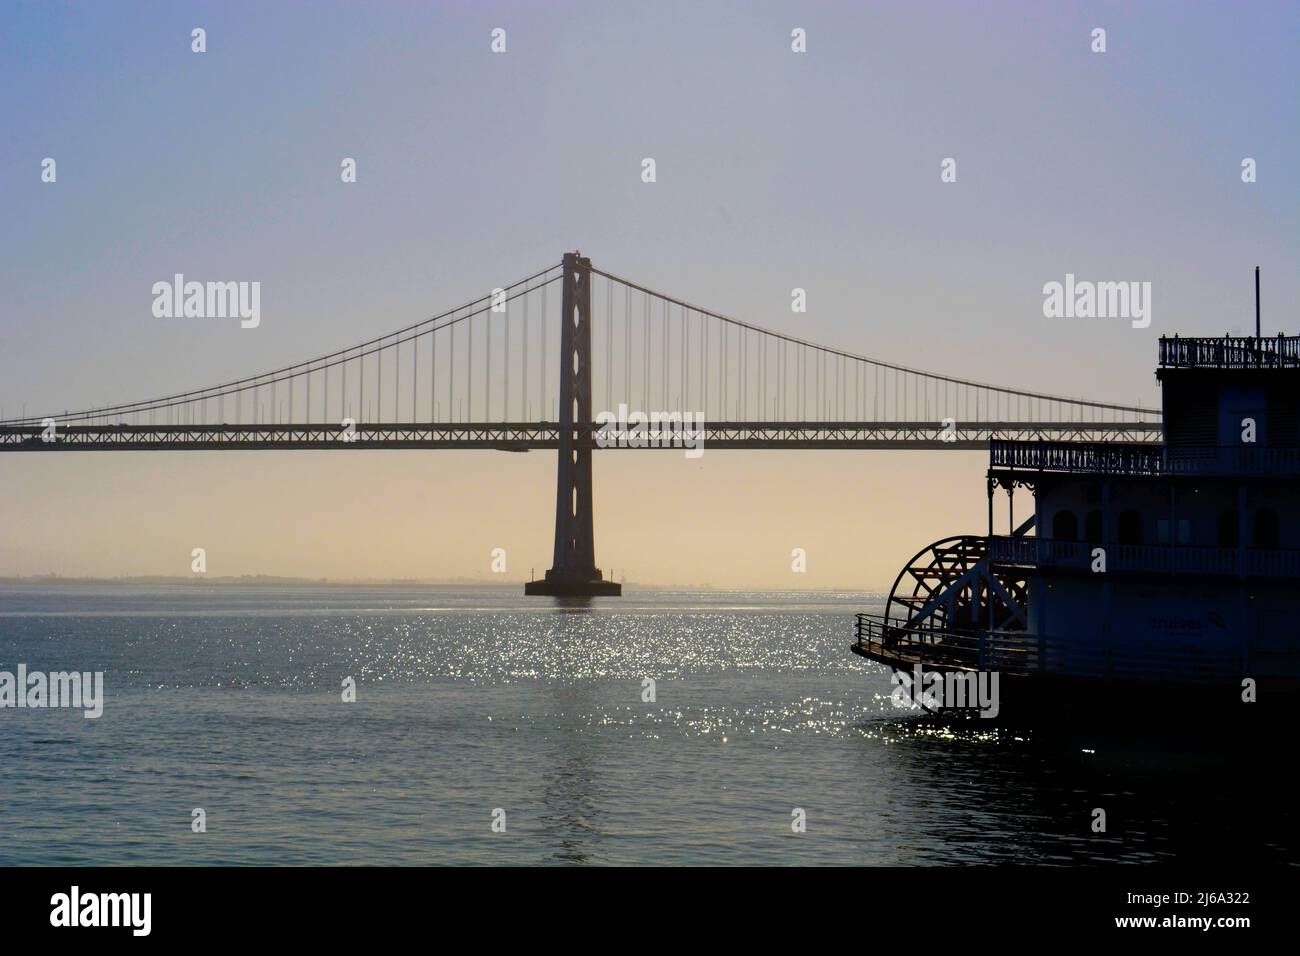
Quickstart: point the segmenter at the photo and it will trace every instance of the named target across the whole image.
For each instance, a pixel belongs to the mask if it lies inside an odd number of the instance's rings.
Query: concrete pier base
[[[527,582],[525,586],[525,595],[532,596],[581,597],[586,596],[621,596],[621,584],[597,577],[589,578],[558,574],[548,570],[546,578]]]

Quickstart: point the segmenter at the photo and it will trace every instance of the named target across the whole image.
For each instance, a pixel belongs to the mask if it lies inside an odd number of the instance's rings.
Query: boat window
[[[1078,525],[1077,518],[1073,511],[1067,510],[1061,510],[1054,515],[1052,526],[1052,539],[1066,541],[1076,541],[1078,537]]]
[[[1143,539],[1142,528],[1142,519],[1138,510],[1123,510],[1118,517],[1118,544],[1140,545]],[[1164,539],[1163,543],[1167,543],[1168,534],[1167,522],[1164,527]]]
[[[1277,512],[1271,509],[1261,509],[1255,512],[1253,522],[1253,547],[1263,549],[1278,549],[1280,545],[1280,524]]]
[[[1239,528],[1238,513],[1236,509],[1224,509],[1219,512],[1218,525],[1218,547],[1223,548],[1234,548],[1238,546],[1239,540]]]
[[[1102,514],[1100,510],[1094,509],[1088,512],[1085,517],[1085,538],[1088,543],[1097,544],[1102,543],[1103,535],[1103,525]]]

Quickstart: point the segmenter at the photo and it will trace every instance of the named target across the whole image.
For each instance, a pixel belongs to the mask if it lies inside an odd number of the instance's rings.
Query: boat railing
[[[1041,640],[1043,650],[1042,671],[1064,676],[1091,678],[1112,678],[1193,684],[1214,683],[1232,679],[1241,672],[1241,650],[1231,642],[1210,643],[1191,641],[1170,641],[1167,636],[1149,640],[1100,641],[1048,636]]]
[[[865,613],[857,615],[857,649],[869,658],[902,670],[939,668],[992,671],[1021,676],[1042,673],[1068,677],[1113,678],[1195,684],[1219,682],[1236,678],[1241,668],[1241,649],[1232,641],[1206,641],[1193,634],[1182,640],[1167,635],[1109,640],[1093,635],[1083,639],[1013,630],[966,632],[908,626],[906,621]]]
[[[1269,368],[1300,367],[1300,337],[1279,335],[1275,337],[1259,338],[1247,336],[1199,337],[1161,337],[1159,341],[1159,362],[1162,367],[1193,368]]]
[[[1037,640],[1021,631],[962,630],[915,623],[903,618],[891,618],[871,613],[859,613],[856,617],[856,647],[870,657],[890,662],[894,666],[906,668],[921,666],[1005,671],[1013,673],[1028,673],[1038,668],[1039,648]]]
[[[1300,473],[1300,446],[1251,446],[1245,445],[1199,446],[1110,442],[1019,441],[997,439],[990,442],[990,468],[1107,475],[1156,476],[1192,475],[1292,475]]]
[[[1105,571],[1120,571],[1170,573],[1219,574],[1258,577],[1300,577],[1300,551],[1294,550],[1176,545],[1141,545],[1112,543],[1105,547]],[[1103,546],[1096,542],[1082,542],[1033,537],[993,536],[990,540],[989,557],[995,564],[1087,570],[1095,563],[1094,550]]]

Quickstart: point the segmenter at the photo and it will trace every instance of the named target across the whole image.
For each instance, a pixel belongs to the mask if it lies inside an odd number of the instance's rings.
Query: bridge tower
[[[580,596],[621,596],[621,584],[605,580],[595,563],[592,498],[592,450],[591,321],[590,260],[576,252],[564,254],[560,356],[557,495],[553,565],[543,579],[526,583],[525,595]]]

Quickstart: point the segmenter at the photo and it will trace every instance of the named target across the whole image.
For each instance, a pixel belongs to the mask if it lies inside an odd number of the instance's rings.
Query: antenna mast
[[[1260,315],[1260,270],[1257,265],[1255,268],[1255,315],[1256,337],[1257,341],[1261,338]]]

